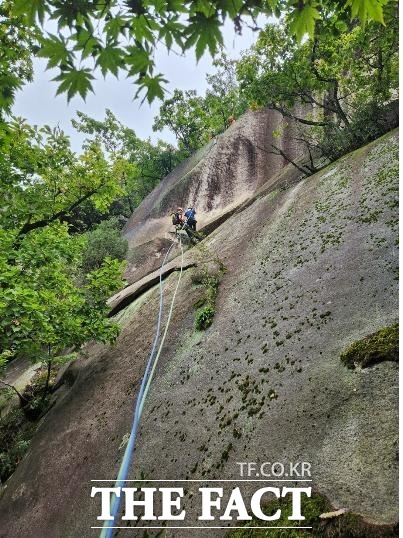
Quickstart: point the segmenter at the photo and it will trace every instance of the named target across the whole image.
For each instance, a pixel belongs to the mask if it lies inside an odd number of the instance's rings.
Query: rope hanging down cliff
[[[131,433],[119,471],[117,479],[115,483],[115,487],[124,487],[126,482],[132,459],[133,453],[135,448],[140,418],[151,383],[164,343],[172,316],[175,301],[182,275],[184,260],[184,252],[181,240],[179,242],[181,250],[181,263],[179,276],[175,290],[172,299],[164,332],[154,361],[155,353],[160,334],[161,323],[163,307],[163,286],[162,281],[163,269],[169,254],[175,243],[173,241],[165,256],[160,271],[160,295],[159,310],[156,333],[153,345],[146,367],[137,399]],[[102,530],[100,534],[100,538],[113,538],[114,525],[120,506],[120,497],[113,494],[111,502],[112,507],[111,512],[113,520],[105,521]]]

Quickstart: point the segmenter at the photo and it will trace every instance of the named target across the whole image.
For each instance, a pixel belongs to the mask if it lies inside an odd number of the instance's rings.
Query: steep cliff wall
[[[284,182],[288,169],[276,176],[275,183],[264,186],[198,246],[185,252],[185,265],[198,264],[184,272],[169,333],[144,412],[131,480],[143,475],[148,479],[239,479],[238,461],[311,461],[313,487],[328,497],[335,507],[349,509],[373,523],[394,523],[397,518],[397,363],[386,361],[364,369],[347,370],[339,357],[351,342],[397,321],[397,234],[398,136],[396,131],[340,160],[315,175],[293,184]],[[95,536],[100,503],[90,498],[91,479],[114,479],[122,456],[122,444],[131,426],[134,401],[154,334],[158,304],[158,288],[152,287],[117,315],[124,329],[114,347],[95,345],[89,349],[89,358],[78,361],[70,369],[69,382],[34,437],[29,452],[7,484],[0,501],[1,536],[41,538],[45,537]],[[195,272],[221,262],[226,268],[219,290],[213,324],[205,333],[194,330],[194,304],[205,293]],[[225,531],[171,530],[169,536],[223,536]],[[175,271],[164,281],[168,306],[178,277]],[[196,519],[196,508],[190,503],[187,524],[204,524]],[[255,182],[254,172],[243,185]],[[263,182],[263,173],[253,186]]]
[[[266,183],[287,164],[283,157],[271,153],[273,143],[282,148],[292,159],[301,154],[303,150],[292,138],[296,128],[291,123],[283,128],[279,137],[274,138],[273,133],[283,123],[281,115],[271,110],[261,110],[254,112],[250,111],[245,114],[224,133],[217,137],[169,174],[135,211],[125,227],[124,233],[129,241],[129,248],[127,277],[130,283],[145,275],[145,268],[135,261],[146,252],[156,268],[160,257],[165,251],[160,242],[154,239],[169,237],[169,231],[173,229],[169,216],[170,212],[179,205],[184,207],[195,206],[197,210],[199,228],[205,226],[224,213],[229,211],[251,196],[262,184]]]

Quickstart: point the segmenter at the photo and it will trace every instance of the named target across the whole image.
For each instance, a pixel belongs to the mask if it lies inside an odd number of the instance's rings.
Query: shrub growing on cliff
[[[82,259],[82,266],[84,271],[87,272],[101,267],[104,260],[107,257],[120,260],[124,259],[128,249],[128,241],[122,236],[120,232],[117,218],[111,218],[111,219],[103,221],[92,231],[87,233],[87,243],[84,249]]]
[[[32,436],[36,428],[36,425],[27,421],[23,413],[20,409],[15,409],[5,416],[0,418],[0,483],[8,479],[14,471],[18,464],[25,454],[29,447]]]
[[[232,118],[236,118],[246,110],[248,104],[240,97],[239,86],[236,79],[235,61],[229,59],[223,54],[214,63],[216,73],[206,75],[208,88],[204,97],[198,96],[195,90],[185,91],[175,89],[172,98],[165,100],[159,110],[159,114],[154,121],[153,130],[159,131],[167,127],[175,134],[180,149],[183,156],[187,156],[204,145],[213,137],[225,131],[229,126]]]
[[[217,267],[207,267],[200,271],[195,271],[192,276],[192,282],[197,285],[201,285],[203,292],[195,304],[197,309],[195,317],[195,326],[197,330],[206,330],[213,322],[216,311],[215,306],[219,287],[222,277],[226,270],[221,261],[217,259],[216,261]],[[209,251],[203,249],[204,246],[198,246],[204,255]]]
[[[20,243],[18,249],[13,249],[14,234],[0,231],[3,247],[0,256],[0,284],[2,291],[0,306],[0,351],[10,357],[25,356],[34,361],[42,361],[47,365],[49,374],[54,357],[64,353],[67,348],[78,348],[87,340],[113,341],[117,335],[117,327],[108,318],[107,298],[122,286],[122,262],[106,257],[101,267],[88,273],[83,281],[79,282],[78,278],[83,244],[82,237],[69,235],[66,224],[55,224],[27,234]],[[44,394],[48,391],[46,382]]]
[[[195,319],[195,323],[196,329],[200,330],[204,330],[208,328],[212,324],[215,313],[215,309],[211,306],[205,306],[196,313]]]

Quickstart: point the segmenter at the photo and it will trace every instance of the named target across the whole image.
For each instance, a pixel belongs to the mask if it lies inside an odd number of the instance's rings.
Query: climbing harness
[[[126,482],[132,459],[133,453],[135,448],[140,419],[144,405],[151,383],[164,343],[171,319],[177,293],[182,276],[184,260],[184,252],[181,240],[179,237],[179,243],[181,250],[181,263],[178,281],[172,298],[167,320],[163,335],[156,356],[155,353],[160,334],[163,306],[163,269],[171,250],[175,244],[173,241],[167,252],[161,265],[159,282],[160,288],[159,312],[158,316],[156,333],[151,352],[146,367],[138,396],[136,402],[135,410],[132,427],[130,435],[115,484],[115,487],[124,487]],[[100,534],[100,538],[113,538],[114,525],[120,506],[120,497],[113,494],[111,501],[111,513],[113,520],[104,522],[103,528]]]

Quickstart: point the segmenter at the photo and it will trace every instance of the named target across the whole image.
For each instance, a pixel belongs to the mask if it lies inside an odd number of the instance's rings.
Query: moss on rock
[[[353,342],[341,355],[341,360],[348,368],[353,369],[358,365],[363,368],[369,367],[381,362],[388,361],[398,362],[399,333],[398,328],[398,323],[382,328],[360,340]]]
[[[292,515],[292,498],[289,494],[282,498],[266,504],[263,508],[263,512],[267,515],[272,515],[280,508],[281,516],[279,520],[267,522],[254,518],[245,524],[244,528],[229,531],[226,536],[233,538],[297,538],[306,537],[337,538],[341,537],[356,538],[368,538],[393,537],[398,536],[397,525],[372,525],[365,522],[361,516],[348,512],[339,516],[323,519],[318,516],[334,509],[324,495],[313,492],[311,498],[301,495],[301,512],[305,519],[301,521],[291,521],[287,518]],[[279,529],[268,528],[265,531],[264,527],[274,527],[272,526],[290,527]],[[295,528],[291,527],[312,527],[311,529]],[[261,529],[254,529],[248,527],[261,527]]]
[[[206,330],[213,322],[216,311],[215,305],[219,287],[222,277],[227,270],[218,258],[212,263],[207,263],[203,269],[192,271],[191,280],[194,285],[201,285],[203,292],[194,304],[197,309],[195,316],[195,328],[198,330]],[[206,255],[205,251],[202,255]]]

